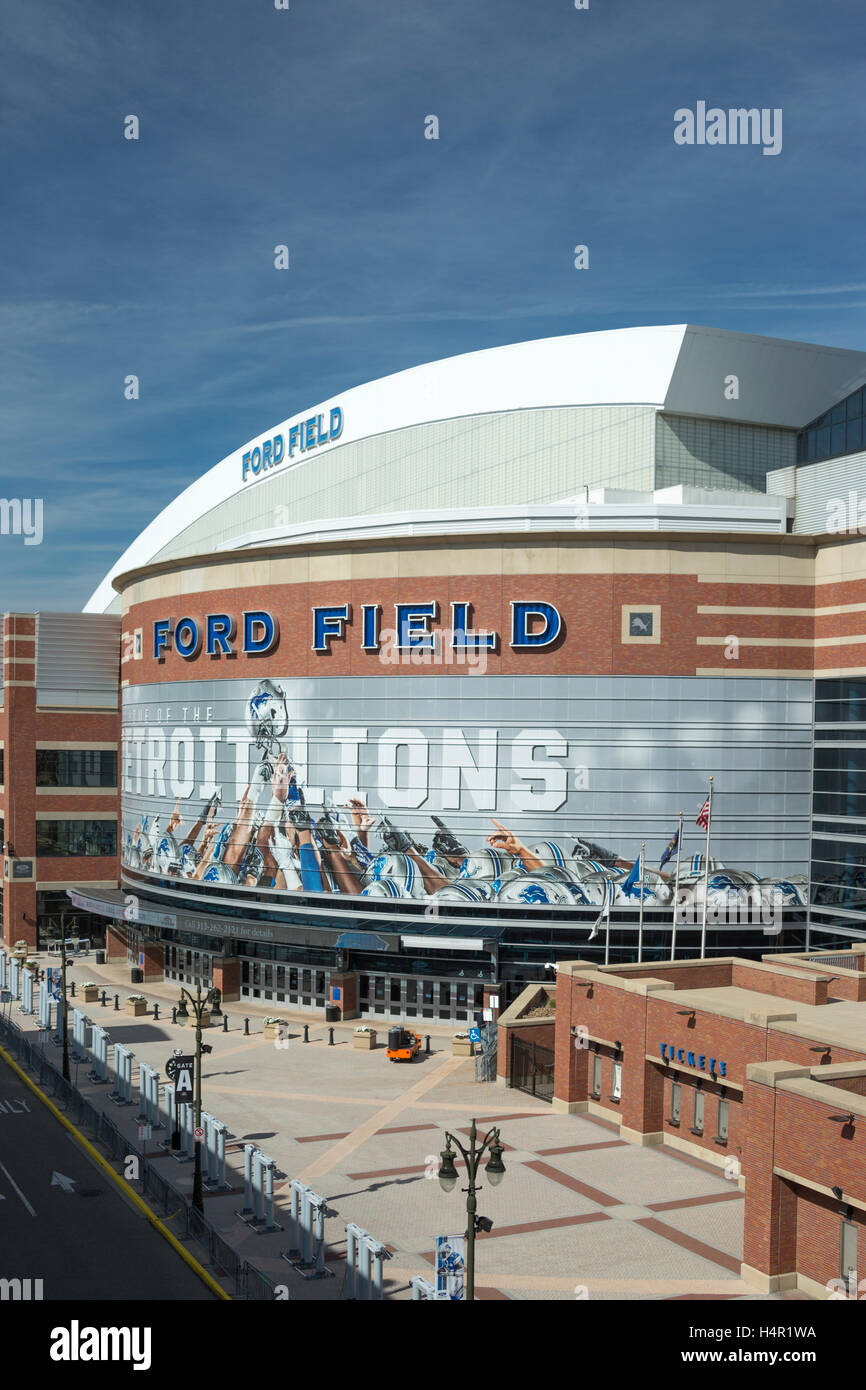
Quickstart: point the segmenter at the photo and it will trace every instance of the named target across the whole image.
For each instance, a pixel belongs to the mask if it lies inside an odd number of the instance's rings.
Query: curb
[[[131,1200],[141,1213],[194,1272],[217,1297],[225,1301],[232,1301],[231,1297],[190,1253],[183,1246],[124,1179],[119,1176],[99,1152],[38,1087],[4,1048],[0,1045],[0,1056],[94,1161],[127,1199]]]

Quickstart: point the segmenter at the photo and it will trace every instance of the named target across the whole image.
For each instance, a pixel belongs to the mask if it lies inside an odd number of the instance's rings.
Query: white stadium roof
[[[674,413],[789,428],[800,427],[866,380],[866,353],[685,325],[664,325],[561,336],[487,349],[424,364],[350,389],[293,416],[237,448],[191,484],[147,526],[120,557],[87,602],[84,612],[105,612],[117,597],[111,582],[116,575],[145,565],[190,525],[239,492],[262,486],[278,474],[319,461],[324,453],[355,441],[417,425],[475,415],[563,406],[647,406]],[[241,457],[255,446],[313,416],[325,416],[339,405],[344,423],[339,439],[280,463],[276,469],[242,480]],[[739,379],[739,398],[726,400],[724,383],[733,374]]]

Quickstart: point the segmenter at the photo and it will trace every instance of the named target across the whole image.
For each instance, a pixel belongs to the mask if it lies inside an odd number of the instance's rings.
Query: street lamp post
[[[192,1205],[203,1213],[203,1197],[201,1155],[201,1142],[197,1132],[201,1129],[201,1061],[203,1048],[202,1041],[202,1014],[206,1008],[210,1008],[211,1017],[216,1019],[222,1016],[220,1007],[221,991],[213,987],[202,997],[200,983],[196,988],[196,998],[182,986],[177,1016],[177,1022],[185,1022],[190,1016],[185,1002],[188,998],[196,1020],[195,1045],[194,1122],[195,1137],[194,1144],[194,1176]],[[212,1050],[207,1046],[206,1051]]]
[[[454,1135],[446,1131],[446,1147],[441,1153],[441,1162],[438,1175],[441,1188],[447,1192],[453,1191],[458,1179],[452,1145],[459,1149],[465,1163],[469,1186],[461,1189],[467,1193],[466,1264],[466,1301],[474,1300],[474,1271],[475,1237],[478,1230],[491,1230],[492,1222],[476,1215],[477,1205],[476,1194],[479,1186],[476,1180],[481,1159],[489,1148],[490,1155],[484,1169],[492,1187],[498,1185],[505,1173],[499,1128],[491,1128],[478,1146],[476,1120],[472,1118],[468,1151]]]

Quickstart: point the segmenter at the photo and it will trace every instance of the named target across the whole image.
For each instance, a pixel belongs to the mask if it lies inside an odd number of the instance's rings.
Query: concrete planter
[[[377,1045],[377,1035],[375,1031],[367,1033],[353,1033],[353,1048],[361,1050],[374,1050]]]
[[[139,1001],[126,1001],[125,1008],[126,1013],[132,1016],[142,1016],[147,1013],[148,1005],[144,999]]]
[[[468,1057],[472,1056],[472,1042],[468,1039],[462,1039],[452,1038],[452,1056],[459,1056]]]
[[[81,990],[81,998],[84,1003],[89,1004],[98,1002],[100,991],[96,986]]]
[[[277,1022],[266,1024],[264,1028],[264,1036],[269,1039],[276,1039],[288,1034],[289,1025],[286,1020],[278,1020]]]

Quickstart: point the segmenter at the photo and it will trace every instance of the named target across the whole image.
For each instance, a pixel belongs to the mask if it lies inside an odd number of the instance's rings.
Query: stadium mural
[[[242,890],[341,894],[364,897],[452,902],[599,907],[672,903],[677,849],[675,837],[653,863],[648,851],[641,876],[636,862],[641,836],[629,830],[630,843],[601,844],[587,821],[593,770],[584,763],[586,730],[568,722],[566,700],[538,698],[539,681],[529,679],[526,700],[519,678],[498,686],[470,678],[473,700],[447,680],[448,695],[438,693],[435,681],[419,687],[417,702],[406,680],[336,678],[329,681],[267,677],[257,680],[225,680],[137,686],[125,689],[122,768],[122,861],[129,870],[160,878],[197,881]],[[807,880],[801,875],[763,874],[759,865],[734,866],[714,857],[710,862],[709,901],[805,905]],[[682,786],[701,787],[702,779],[675,777],[662,809],[650,786],[620,793],[623,804],[653,806],[652,821],[675,823]],[[703,831],[692,827],[692,843],[681,848],[679,883],[703,892]],[[472,723],[454,718],[471,710]],[[696,811],[703,797],[691,792]]]

